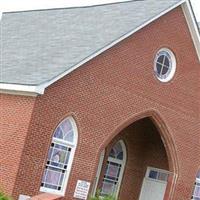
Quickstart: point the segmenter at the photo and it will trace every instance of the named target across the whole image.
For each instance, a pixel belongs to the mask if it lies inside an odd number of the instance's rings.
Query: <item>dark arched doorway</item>
[[[167,146],[167,142],[162,140],[164,140],[164,136],[159,133],[161,132],[155,124],[157,119],[150,117],[146,117],[133,123],[119,132],[109,143],[101,154],[96,179],[96,184],[94,187],[94,191],[100,190],[100,191],[104,190],[104,195],[106,190],[105,185],[105,181],[107,185],[107,191],[118,191],[116,192],[110,192],[111,195],[116,195],[119,200],[148,200],[156,200],[163,200],[166,192],[169,189],[167,185],[170,178],[173,177],[174,171],[171,163],[170,167],[169,160],[169,151],[166,150]],[[111,167],[108,166],[110,154],[113,148],[119,141],[123,141],[126,151],[126,161],[123,168],[123,175],[119,181],[116,173],[121,174],[120,167],[113,163]],[[112,190],[112,187],[117,188],[116,190]]]

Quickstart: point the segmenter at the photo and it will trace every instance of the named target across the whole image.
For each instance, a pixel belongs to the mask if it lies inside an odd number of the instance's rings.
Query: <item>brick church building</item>
[[[114,195],[120,200],[200,200],[200,124],[199,112],[200,104],[200,38],[198,26],[189,0],[153,0],[133,1],[95,6],[13,12],[3,12],[0,23],[0,123],[0,188],[15,199],[59,199],[64,200],[87,199],[99,190],[101,196]]]

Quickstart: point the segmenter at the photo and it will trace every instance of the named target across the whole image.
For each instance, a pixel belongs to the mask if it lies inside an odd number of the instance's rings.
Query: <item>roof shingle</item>
[[[47,82],[77,64],[83,60],[119,38],[138,27],[149,20],[180,1],[181,0],[164,0],[160,1],[154,0],[146,0],[142,1],[134,1],[97,6],[77,8],[69,8],[33,11],[17,12],[3,13],[0,32],[1,34],[1,50],[0,83],[9,83],[29,85],[38,85]]]

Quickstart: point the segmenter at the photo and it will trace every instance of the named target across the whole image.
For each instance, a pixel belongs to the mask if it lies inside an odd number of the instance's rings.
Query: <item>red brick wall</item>
[[[0,188],[10,195],[13,191],[14,186],[23,149],[32,112],[34,106],[35,98],[31,97],[13,96],[0,94]]]
[[[149,115],[149,113],[155,113],[160,122],[157,125],[162,137],[167,142],[164,142],[169,160],[169,168],[179,174],[176,181],[175,192],[170,198],[176,200],[188,200],[191,196],[194,180],[200,161],[199,130],[199,97],[198,93],[199,85],[199,73],[200,67],[190,34],[183,14],[181,8],[177,8],[149,25],[117,45],[76,70],[48,88],[43,96],[37,97],[31,121],[29,125],[28,134],[13,194],[16,198],[21,193],[31,195],[35,195],[38,193],[48,150],[50,144],[53,131],[57,125],[65,116],[72,115],[75,119],[77,123],[79,132],[79,140],[68,185],[64,199],[69,200],[73,199],[73,194],[77,180],[80,179],[87,180],[92,182],[96,173],[99,153],[121,130],[143,116]],[[163,47],[168,47],[175,53],[177,60],[177,69],[174,79],[168,83],[164,84],[160,82],[154,77],[153,68],[153,63],[156,52]],[[177,165],[173,162],[176,157]],[[10,95],[10,99],[15,98]]]

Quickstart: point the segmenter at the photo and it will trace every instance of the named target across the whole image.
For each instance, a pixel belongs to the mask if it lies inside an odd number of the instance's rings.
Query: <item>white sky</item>
[[[7,11],[29,10],[36,9],[55,8],[65,7],[84,6],[88,5],[101,4],[114,2],[127,1],[125,0],[0,0],[0,12]],[[200,0],[191,0],[197,19],[197,21],[200,21]]]

